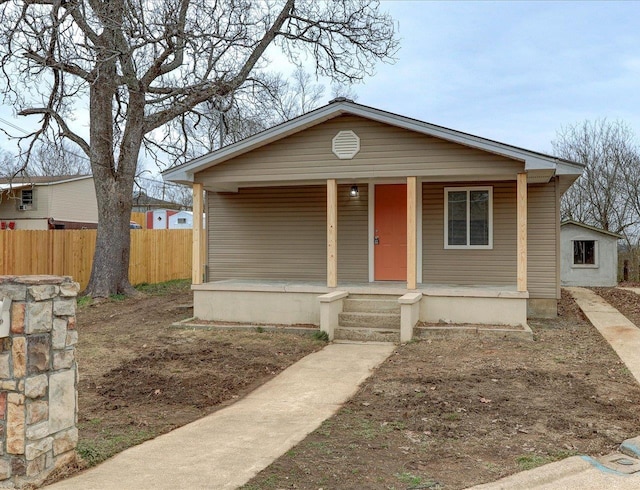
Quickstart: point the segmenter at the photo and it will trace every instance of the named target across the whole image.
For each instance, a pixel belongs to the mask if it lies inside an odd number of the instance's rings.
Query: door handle
[[[374,245],[379,245],[379,243],[380,241],[378,236],[375,236],[374,239]]]

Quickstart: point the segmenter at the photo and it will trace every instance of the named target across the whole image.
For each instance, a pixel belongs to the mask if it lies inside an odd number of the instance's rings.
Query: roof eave
[[[194,182],[194,174],[210,166],[219,164],[240,154],[245,153],[290,135],[321,123],[345,113],[344,108],[338,106],[344,103],[330,104],[256,134],[238,142],[204,155],[173,169],[168,169],[162,172],[163,179],[174,182],[185,184],[190,184]]]
[[[620,239],[624,238],[623,235],[605,230],[592,226],[573,220],[566,220],[561,222],[561,226],[568,225],[574,225],[586,229],[599,233],[611,236]]]
[[[527,150],[429,123],[347,101],[332,103],[257,134],[246,139],[195,159],[172,169],[165,170],[162,175],[165,180],[186,184],[193,184],[195,173],[277,140],[344,114],[350,114],[435,137],[523,162],[526,171],[546,170],[557,173],[560,168],[561,173],[580,175],[583,166],[547,155]]]

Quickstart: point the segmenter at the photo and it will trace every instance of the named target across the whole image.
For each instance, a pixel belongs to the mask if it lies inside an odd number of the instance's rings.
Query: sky
[[[551,152],[551,143],[560,127],[600,118],[624,120],[640,137],[640,2],[552,2],[460,2],[386,1],[381,4],[399,23],[401,46],[395,65],[378,65],[377,75],[355,89],[359,102],[432,123],[536,151]]]
[[[552,153],[551,142],[560,128],[587,120],[602,118],[623,120],[640,138],[640,2],[587,1],[544,1],[540,2],[508,1],[456,2],[386,0],[381,2],[381,8],[390,13],[397,23],[401,44],[395,64],[378,64],[375,75],[354,88],[359,103],[531,150]],[[30,127],[25,118],[15,118],[10,107],[0,105],[0,127],[6,127],[4,120],[19,127]],[[0,148],[11,149],[6,140],[0,136]],[[86,124],[86,114],[78,114],[79,124]]]

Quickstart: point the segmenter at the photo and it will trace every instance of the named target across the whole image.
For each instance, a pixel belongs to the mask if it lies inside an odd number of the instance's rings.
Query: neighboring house
[[[165,180],[194,185],[194,213],[206,202],[206,240],[194,221],[194,315],[205,320],[317,324],[329,333],[346,298],[363,294],[403,298],[402,323],[449,321],[453,322],[525,324],[527,316],[556,316],[560,289],[560,238],[559,205],[561,195],[583,171],[579,164],[390,113],[339,98],[323,107],[234,144],[164,172]],[[200,285],[205,268],[208,282]]]
[[[0,179],[0,227],[7,229],[21,229],[32,230],[97,228],[98,216],[97,204],[94,186],[93,177],[89,175],[79,176],[69,176],[16,178],[10,181],[6,179]]]
[[[591,286],[612,287],[617,285],[618,265],[618,241],[623,236],[570,220],[562,223],[561,228],[561,285],[566,286]]]
[[[171,215],[168,219],[168,229],[189,229],[193,228],[193,213],[190,211],[181,211]]]
[[[178,213],[178,211],[170,209],[155,209],[157,210],[147,211],[146,216],[147,229],[167,229],[169,224],[169,220],[171,216]]]
[[[179,204],[173,202],[155,198],[152,197],[143,192],[138,192],[133,194],[133,201],[132,212],[147,212],[155,210],[182,210],[186,208]]]
[[[146,222],[148,229],[191,229],[193,226],[193,213],[190,211],[179,211],[167,209],[157,209],[159,210],[148,211],[146,214],[147,221]]]

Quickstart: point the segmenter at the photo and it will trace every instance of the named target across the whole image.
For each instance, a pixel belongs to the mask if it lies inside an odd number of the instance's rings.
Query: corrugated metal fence
[[[0,275],[18,275],[47,274],[71,276],[84,289],[89,281],[96,239],[96,230],[9,230],[0,232]],[[191,277],[192,230],[144,230],[133,229],[131,233],[131,252],[129,272],[130,282],[134,285],[142,283],[156,283],[176,279],[183,279]]]

